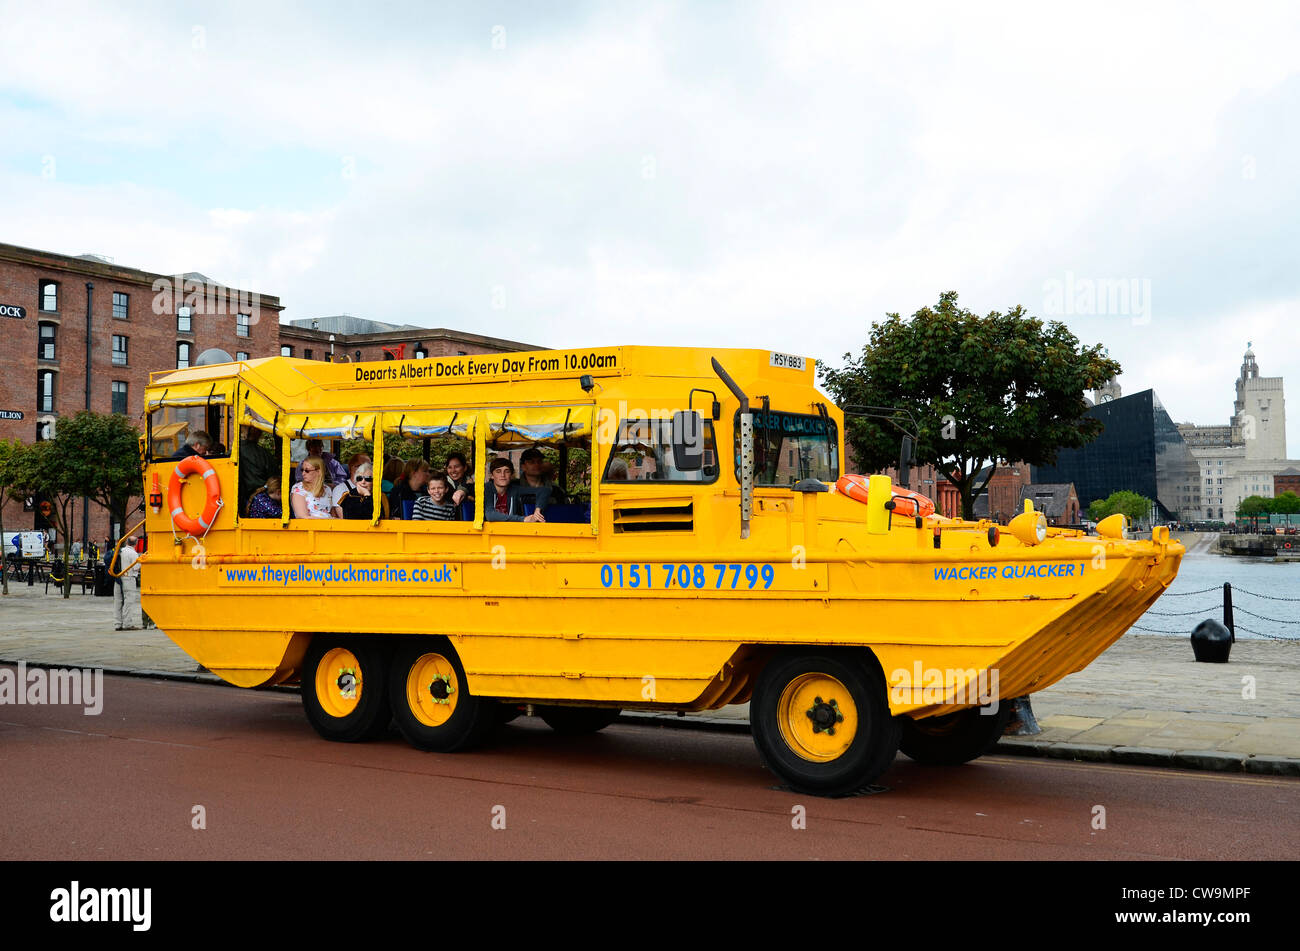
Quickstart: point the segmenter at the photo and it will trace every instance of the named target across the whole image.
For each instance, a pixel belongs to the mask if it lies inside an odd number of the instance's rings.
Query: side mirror
[[[909,489],[910,475],[909,465],[913,452],[913,442],[911,436],[903,435],[900,450],[900,460],[898,470],[898,484],[905,489]]]
[[[702,469],[705,443],[703,422],[699,413],[693,410],[673,412],[671,437],[674,467],[681,472],[694,472]]]

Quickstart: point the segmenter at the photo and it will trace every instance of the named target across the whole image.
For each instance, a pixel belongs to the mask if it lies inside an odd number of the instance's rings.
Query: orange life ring
[[[195,454],[186,457],[177,464],[170,478],[167,501],[173,524],[190,535],[203,536],[210,529],[222,504],[221,488],[217,474],[209,462],[202,456]],[[181,501],[181,488],[183,479],[191,474],[201,474],[207,492],[207,503],[197,519],[187,515]]]
[[[935,508],[934,502],[926,496],[911,491],[894,488],[892,494],[895,504],[894,513],[903,516],[929,516],[934,514]],[[838,479],[836,485],[837,491],[851,499],[865,504],[868,500],[868,476],[847,474]]]

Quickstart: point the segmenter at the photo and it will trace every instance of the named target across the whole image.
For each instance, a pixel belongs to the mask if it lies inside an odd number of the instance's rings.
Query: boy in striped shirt
[[[427,494],[416,500],[412,516],[412,520],[458,520],[459,513],[457,507],[451,500],[451,491],[445,472],[439,470],[431,473],[427,488]]]

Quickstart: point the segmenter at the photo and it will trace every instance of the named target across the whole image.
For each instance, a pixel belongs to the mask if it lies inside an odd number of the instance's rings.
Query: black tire
[[[885,681],[875,656],[865,651],[789,653],[775,656],[760,673],[751,702],[750,719],[754,740],[762,761],[796,791],[823,796],[844,796],[868,787],[891,766],[898,748],[900,726],[889,711]],[[840,719],[822,728],[819,720],[836,716]],[[797,700],[807,694],[807,710]]]
[[[997,712],[992,714],[980,714],[983,708],[973,707],[942,716],[916,720],[903,717],[900,750],[911,759],[924,765],[953,766],[974,760],[991,750],[1002,736],[1013,710],[1012,701],[1000,702]]]
[[[536,714],[556,732],[565,735],[586,735],[595,733],[614,723],[622,712],[620,708],[554,706],[540,706],[535,708]]]
[[[497,723],[498,707],[496,701],[475,696],[468,690],[463,666],[449,640],[443,637],[426,637],[398,644],[390,669],[389,694],[393,718],[402,734],[411,745],[420,750],[446,753],[467,750],[479,745]]]
[[[300,674],[300,688],[305,714],[310,724],[325,739],[341,742],[357,742],[377,738],[385,733],[391,718],[387,696],[388,652],[386,645],[376,640],[359,637],[348,638],[318,634],[312,640],[305,654]],[[348,691],[354,692],[354,697],[346,697]]]

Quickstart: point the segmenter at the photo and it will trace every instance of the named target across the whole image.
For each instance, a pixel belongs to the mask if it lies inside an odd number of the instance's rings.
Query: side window
[[[626,419],[621,422],[603,474],[603,481],[609,483],[647,482],[658,483],[710,483],[716,480],[718,473],[717,448],[712,420],[704,419],[704,465],[697,471],[681,472],[673,466],[672,443],[672,419],[668,418],[640,418]]]

